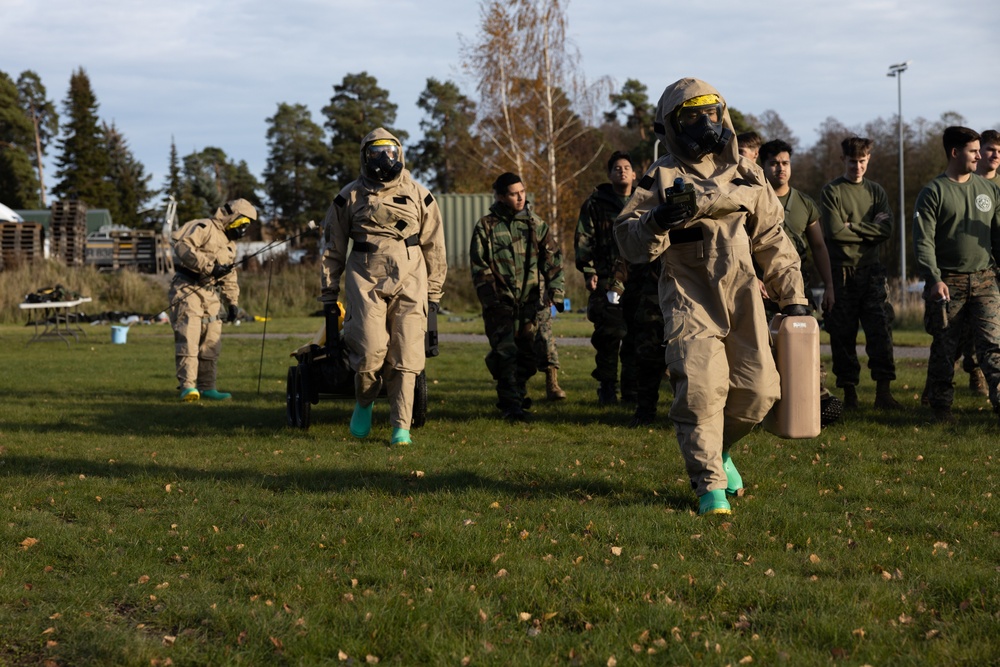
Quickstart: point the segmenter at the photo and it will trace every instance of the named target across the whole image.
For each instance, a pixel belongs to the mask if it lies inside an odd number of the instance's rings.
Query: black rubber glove
[[[781,314],[788,316],[809,316],[811,313],[807,306],[796,304],[790,304],[781,309]]]
[[[565,309],[565,301],[563,296],[559,294],[553,294],[551,297],[551,301],[553,305],[558,313],[563,313]]]
[[[232,264],[222,264],[216,263],[211,272],[210,275],[212,278],[217,280],[225,276],[232,270],[233,266]]]
[[[690,205],[685,203],[664,202],[653,209],[652,216],[655,222],[660,229],[665,231],[674,227],[688,219],[694,214]]]
[[[238,306],[232,304],[228,306],[227,315],[227,321],[231,323],[236,322],[239,315],[239,311]]]
[[[326,349],[328,354],[335,356],[339,352],[341,339],[340,337],[339,322],[340,311],[338,306],[335,304],[325,304],[323,310],[325,319],[326,333]]]

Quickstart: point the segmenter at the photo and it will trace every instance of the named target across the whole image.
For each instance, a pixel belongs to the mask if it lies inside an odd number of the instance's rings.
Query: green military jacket
[[[564,299],[564,281],[561,250],[555,242],[547,224],[527,208],[516,214],[504,204],[497,202],[490,207],[490,213],[479,220],[475,227],[470,247],[470,260],[473,282],[483,307],[498,305],[537,307],[542,298],[540,285],[544,283],[548,287],[546,296],[552,303]]]
[[[821,221],[831,262],[834,267],[860,267],[872,265],[879,261],[879,245],[891,237],[892,231],[892,213],[885,190],[879,185],[865,178],[861,183],[853,183],[842,176],[824,186],[822,191],[821,204]],[[882,222],[875,222],[874,218],[880,213],[885,213],[890,217]]]
[[[616,261],[620,255],[613,233],[614,223],[629,198],[615,194],[610,182],[598,186],[581,207],[574,241],[577,269],[588,278],[595,273],[601,281],[612,278]]]
[[[958,183],[942,173],[925,186],[918,195],[914,212],[913,234],[917,260],[921,276],[929,286],[941,281],[942,270],[960,273],[971,273],[984,270],[996,265],[996,257],[1000,256],[1000,187],[973,173],[965,183]]]

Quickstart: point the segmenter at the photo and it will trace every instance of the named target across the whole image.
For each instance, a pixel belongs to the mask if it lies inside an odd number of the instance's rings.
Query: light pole
[[[907,61],[890,65],[887,76],[896,78],[897,82],[898,102],[898,112],[897,117],[898,131],[899,185],[899,204],[900,226],[899,234],[900,240],[900,266],[901,290],[904,297],[906,293],[906,220],[905,211],[904,178],[903,129],[901,94],[901,74],[906,71],[911,61]]]

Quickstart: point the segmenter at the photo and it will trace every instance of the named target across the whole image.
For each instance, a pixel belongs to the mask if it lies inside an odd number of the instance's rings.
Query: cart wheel
[[[296,395],[298,390],[299,380],[299,371],[297,366],[291,366],[288,370],[286,384],[286,422],[289,427],[298,427],[298,411],[296,408]]]
[[[411,424],[412,428],[421,428],[426,422],[428,403],[427,380],[425,371],[422,371],[417,377],[415,382],[413,402],[413,410]]]
[[[309,429],[311,418],[311,404],[309,395],[307,389],[307,381],[306,374],[300,368],[297,374],[296,393],[297,423],[300,428],[305,429]]]

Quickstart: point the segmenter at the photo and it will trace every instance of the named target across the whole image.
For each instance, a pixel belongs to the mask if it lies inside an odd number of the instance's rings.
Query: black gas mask
[[[225,226],[224,231],[227,238],[231,241],[239,240],[245,236],[249,228],[251,222],[250,218],[244,215],[240,215]]]
[[[399,159],[401,151],[399,145],[389,139],[382,139],[374,142],[365,148],[365,164],[368,175],[382,182],[389,182],[398,177],[404,166]]]
[[[722,124],[722,106],[716,95],[700,96],[683,104],[677,111],[675,120],[678,140],[683,148],[691,157],[700,158],[710,153],[719,154],[733,137],[733,132]],[[697,104],[702,101],[709,103]]]

